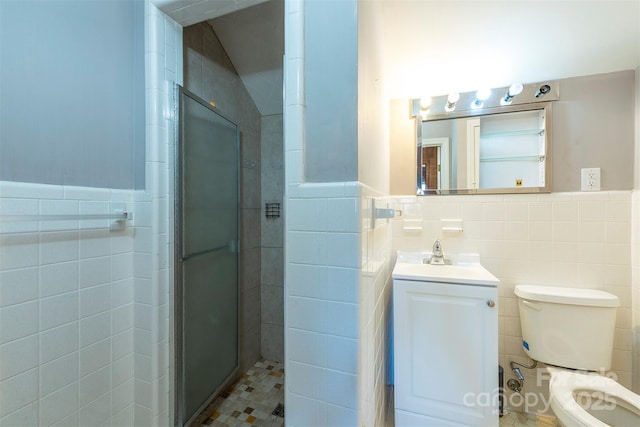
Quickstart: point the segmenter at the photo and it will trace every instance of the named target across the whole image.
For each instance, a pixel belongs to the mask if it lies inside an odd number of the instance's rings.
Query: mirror
[[[452,114],[440,114],[423,121],[417,119],[417,195],[442,194],[520,193],[551,192],[551,102],[539,103],[515,105],[488,109],[484,111],[469,111]]]

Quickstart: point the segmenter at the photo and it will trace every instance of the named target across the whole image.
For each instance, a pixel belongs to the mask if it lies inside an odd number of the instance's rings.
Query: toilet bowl
[[[548,367],[550,378],[549,393],[551,408],[560,422],[567,427],[605,427],[610,426],[631,427],[640,426],[640,396],[632,392],[611,378],[606,377],[592,372],[574,371],[563,368]]]
[[[569,427],[579,426],[586,427],[640,427],[640,396],[632,392],[611,378],[597,373],[610,369],[616,314],[619,301],[616,296],[604,291],[575,288],[517,285],[515,291],[517,297],[522,330],[523,349],[531,359],[550,365],[547,369],[550,374],[549,395],[551,408],[560,422]]]

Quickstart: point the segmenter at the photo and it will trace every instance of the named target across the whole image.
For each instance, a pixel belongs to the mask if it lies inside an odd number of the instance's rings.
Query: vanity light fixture
[[[481,89],[476,92],[476,98],[473,102],[471,106],[475,109],[480,108],[483,106],[483,102],[488,99],[491,95],[491,89]]]
[[[523,85],[520,83],[513,83],[508,89],[504,97],[501,99],[500,104],[504,106],[505,105],[509,105],[511,104],[514,97],[520,94],[523,90]]]
[[[458,92],[453,92],[449,94],[447,98],[447,102],[445,106],[445,111],[447,112],[451,112],[455,110],[456,104],[460,98],[460,93]]]

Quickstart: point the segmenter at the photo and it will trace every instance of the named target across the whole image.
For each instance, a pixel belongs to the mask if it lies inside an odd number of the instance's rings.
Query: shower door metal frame
[[[174,92],[176,113],[174,155],[175,162],[174,183],[174,302],[174,353],[175,373],[174,384],[175,388],[174,425],[181,427],[191,425],[197,417],[213,400],[221,392],[233,384],[238,375],[240,355],[240,341],[239,337],[240,323],[240,293],[239,289],[240,267],[240,163],[239,131],[238,125],[224,115],[217,111],[203,99],[176,83]],[[214,391],[195,413],[186,423],[182,423],[184,409],[183,397],[185,389],[183,359],[183,318],[184,314],[183,305],[183,262],[187,259],[182,257],[183,249],[182,211],[183,193],[182,189],[183,181],[184,160],[181,151],[184,144],[183,130],[181,126],[184,106],[181,101],[181,95],[185,95],[203,106],[216,115],[236,126],[236,139],[235,146],[237,166],[237,222],[238,226],[236,247],[237,253],[236,290],[237,296],[236,319],[236,340],[237,344],[236,355],[236,366],[223,382]]]

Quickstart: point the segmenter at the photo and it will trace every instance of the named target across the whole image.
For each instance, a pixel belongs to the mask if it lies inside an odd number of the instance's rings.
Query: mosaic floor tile
[[[242,426],[271,427],[279,427],[284,426],[284,391],[283,387],[284,381],[284,369],[282,363],[261,359],[251,368],[233,385],[219,395],[198,417],[192,425],[196,427],[205,426],[213,427]]]
[[[507,411],[501,419],[500,417],[499,426],[503,427],[560,427],[561,425],[556,418],[552,416],[527,414]]]

